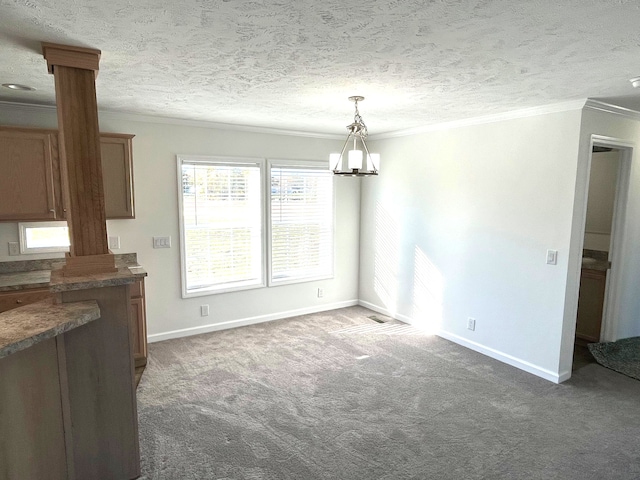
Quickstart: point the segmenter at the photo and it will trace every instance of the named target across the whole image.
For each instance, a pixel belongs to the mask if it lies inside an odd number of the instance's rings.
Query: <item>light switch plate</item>
[[[556,265],[557,263],[557,259],[558,251],[554,250],[547,250],[547,252],[546,263],[550,265]]]
[[[109,249],[120,249],[120,237],[118,236],[109,236],[108,239]]]
[[[162,237],[155,237],[154,235],[153,240],[153,248],[170,248],[171,246],[171,238],[170,236]]]

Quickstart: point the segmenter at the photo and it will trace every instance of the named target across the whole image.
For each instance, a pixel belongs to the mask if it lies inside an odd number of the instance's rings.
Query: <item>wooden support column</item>
[[[55,81],[59,136],[63,182],[71,244],[64,271],[64,275],[74,275],[116,271],[114,258],[108,248],[104,199],[95,80],[99,68],[100,50],[46,43],[42,43],[43,54],[49,70],[54,76]]]

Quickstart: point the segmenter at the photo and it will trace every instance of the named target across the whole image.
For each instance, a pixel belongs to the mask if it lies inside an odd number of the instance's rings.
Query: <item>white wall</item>
[[[640,335],[640,297],[637,292],[640,281],[640,250],[637,245],[640,234],[640,155],[638,151],[640,140],[640,121],[628,117],[587,108],[583,111],[580,136],[580,147],[573,219],[569,277],[567,284],[566,314],[563,336],[564,345],[562,357],[562,364],[565,368],[571,361],[568,345],[572,340],[573,334],[571,317],[575,318],[579,285],[579,277],[582,233],[585,227],[586,191],[592,135],[608,137],[632,148],[628,195],[624,217],[624,230],[621,234],[619,251],[613,251],[613,263],[608,280],[610,287],[615,275],[615,286],[610,289],[613,295],[608,302],[607,308],[613,309],[611,315],[613,321],[605,333],[605,340],[611,341]]]
[[[590,174],[584,244],[584,248],[609,252],[611,231],[611,224],[613,216],[615,193],[619,162],[620,151],[593,153]]]
[[[146,284],[148,330],[152,340],[180,334],[193,333],[241,323],[282,317],[304,312],[329,309],[357,303],[360,183],[349,177],[336,179],[336,255],[334,279],[187,299],[181,299],[176,154],[248,156],[268,158],[310,160],[326,160],[330,152],[341,147],[342,141],[337,140],[225,130],[180,124],[154,123],[139,120],[132,115],[100,114],[101,131],[135,134],[133,149],[136,218],[132,220],[112,220],[107,222],[108,234],[121,236],[121,249],[113,253],[137,252],[139,262],[149,273]],[[0,124],[56,128],[55,110],[16,106],[0,105]],[[17,241],[17,227],[15,223],[0,224],[0,261],[36,258],[32,256],[8,257],[7,241]],[[172,249],[152,249],[152,236],[172,236]],[[211,313],[209,317],[200,317],[200,307],[209,303]],[[324,299],[317,298],[317,287],[324,288]],[[182,329],[194,329],[186,332],[170,333]]]
[[[559,368],[560,355],[581,116],[580,109],[566,112],[550,114],[377,141],[372,147],[382,155],[381,175],[363,182],[361,215],[360,299],[363,304],[412,322],[429,326],[444,337],[554,381],[567,379],[570,373]],[[552,266],[545,264],[547,248],[558,250],[558,265]],[[476,318],[476,331],[467,330],[467,317]]]

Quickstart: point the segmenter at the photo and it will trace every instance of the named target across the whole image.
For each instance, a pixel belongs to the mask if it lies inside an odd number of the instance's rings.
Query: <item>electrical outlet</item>
[[[201,311],[201,316],[208,316],[209,314],[209,305],[203,305],[200,307]]]
[[[21,255],[20,254],[19,242],[8,242],[9,254],[11,256]]]
[[[318,288],[317,291],[317,297],[319,298],[323,298],[324,296],[324,289],[322,288]]]
[[[467,329],[471,331],[475,331],[476,321],[474,318],[469,317],[467,321]]]

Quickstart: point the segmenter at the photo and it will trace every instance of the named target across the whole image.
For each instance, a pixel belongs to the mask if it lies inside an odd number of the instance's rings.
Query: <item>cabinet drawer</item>
[[[33,290],[7,293],[9,292],[0,293],[0,312],[2,312],[41,300],[52,297],[51,292],[47,289],[31,289]]]

